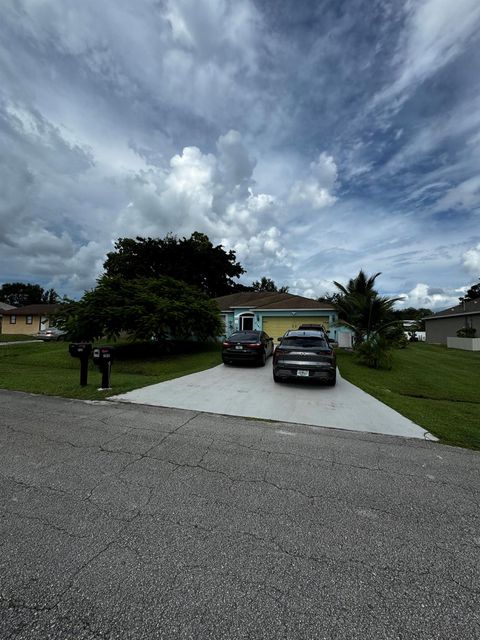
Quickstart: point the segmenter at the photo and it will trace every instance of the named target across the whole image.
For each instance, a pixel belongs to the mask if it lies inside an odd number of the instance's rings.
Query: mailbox
[[[69,352],[72,357],[84,358],[88,358],[90,354],[93,346],[89,343],[71,343],[69,346]]]
[[[69,352],[71,356],[80,359],[80,386],[87,386],[88,370],[88,359],[92,349],[92,344],[83,342],[81,343],[71,343],[69,346]]]
[[[93,348],[93,361],[99,368],[102,374],[102,384],[101,389],[110,389],[110,381],[111,367],[113,360],[113,356],[114,348],[110,346],[101,346]]]
[[[113,363],[113,354],[114,348],[110,346],[101,346],[93,348],[93,359],[94,363],[100,366],[104,363],[107,362]]]

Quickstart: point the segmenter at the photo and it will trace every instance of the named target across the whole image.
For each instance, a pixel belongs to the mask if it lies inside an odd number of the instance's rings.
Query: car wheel
[[[282,378],[281,378],[275,374],[273,374],[273,379],[275,383],[279,383],[282,382]]]
[[[329,381],[328,379],[327,385],[332,387],[336,385],[336,372],[333,377]]]
[[[261,366],[265,366],[267,357],[266,354],[266,353],[264,350],[260,359],[259,364]]]

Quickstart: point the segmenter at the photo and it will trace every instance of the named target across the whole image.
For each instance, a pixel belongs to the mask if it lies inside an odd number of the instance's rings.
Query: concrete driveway
[[[194,374],[146,387],[113,397],[112,400],[222,414],[318,426],[416,438],[437,440],[422,428],[337,375],[337,384],[334,388],[293,382],[275,384],[272,378],[271,358],[265,367],[236,366],[230,367],[222,365]]]

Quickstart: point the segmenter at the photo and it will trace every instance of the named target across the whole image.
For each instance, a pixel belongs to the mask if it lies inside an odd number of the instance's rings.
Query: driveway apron
[[[220,414],[255,418],[325,427],[435,440],[427,431],[337,375],[337,385],[333,387],[296,383],[274,383],[272,377],[271,359],[265,367],[229,367],[222,365],[204,371],[111,397],[111,400],[150,405],[184,409]]]

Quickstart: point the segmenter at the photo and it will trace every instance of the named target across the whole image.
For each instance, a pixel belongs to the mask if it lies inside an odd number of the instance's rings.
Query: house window
[[[11,315],[10,318],[10,324],[16,324],[16,315]]]
[[[26,318],[26,324],[29,325],[33,324],[33,316],[31,315],[27,315]]]

